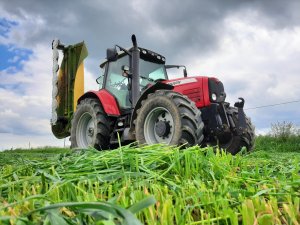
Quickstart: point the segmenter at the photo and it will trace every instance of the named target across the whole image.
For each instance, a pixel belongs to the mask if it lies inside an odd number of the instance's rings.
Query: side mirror
[[[108,61],[116,61],[118,57],[118,54],[116,49],[115,47],[113,48],[108,48],[107,51],[106,57]]]
[[[167,69],[174,68],[180,69],[178,68],[183,67],[183,73],[184,77],[187,77],[187,70],[185,66],[183,65],[165,65],[166,70]]]

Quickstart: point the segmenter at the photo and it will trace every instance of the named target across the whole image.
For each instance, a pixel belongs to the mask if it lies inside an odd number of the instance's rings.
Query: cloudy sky
[[[165,56],[168,64],[186,64],[189,75],[217,76],[224,83],[228,101],[234,103],[238,97],[243,96],[246,100],[246,112],[252,119],[258,133],[267,133],[271,123],[289,121],[300,126],[300,102],[265,108],[251,109],[260,106],[300,100],[300,23],[300,0],[190,0],[184,1],[178,0],[162,1],[130,0],[66,1],[10,0],[0,2],[0,149],[20,147],[52,145],[63,146],[64,141],[55,139],[50,130],[51,104],[52,54],[51,43],[54,38],[59,38],[64,44],[70,44],[85,40],[89,51],[89,56],[85,63],[86,82],[85,89],[98,89],[95,80],[101,73],[98,65],[105,57],[106,48],[118,44],[126,47],[130,46],[130,35],[135,33],[141,46],[158,52]]]

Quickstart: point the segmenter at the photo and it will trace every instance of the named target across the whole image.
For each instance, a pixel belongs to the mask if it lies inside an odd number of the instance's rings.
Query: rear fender
[[[138,100],[134,109],[132,113],[130,124],[130,126],[131,130],[132,130],[134,126],[133,122],[135,119],[137,115],[137,111],[141,106],[142,101],[147,98],[148,94],[153,93],[157,90],[163,89],[166,90],[173,90],[174,86],[165,83],[157,82],[156,83],[145,90],[141,95]]]
[[[116,100],[115,97],[106,90],[104,89],[99,90],[101,91],[90,91],[86,93],[78,99],[78,104],[79,104],[81,100],[88,98],[94,98],[99,99],[104,110],[107,115],[112,116],[120,116],[120,111]]]

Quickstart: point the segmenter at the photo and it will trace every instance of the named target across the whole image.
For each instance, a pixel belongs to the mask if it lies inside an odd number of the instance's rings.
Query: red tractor
[[[120,142],[125,144],[136,141],[140,144],[147,144],[164,143],[170,145],[182,145],[186,146],[203,145],[218,146],[233,154],[238,153],[244,146],[248,151],[253,147],[254,139],[254,128],[249,118],[246,117],[243,110],[244,102],[242,98],[233,107],[225,101],[226,95],[222,82],[213,77],[193,76],[187,76],[186,67],[178,65],[165,65],[165,57],[150,50],[138,47],[136,37],[132,35],[133,48],[127,49],[117,45],[113,48],[107,49],[106,61],[99,66],[104,69],[104,74],[96,80],[100,86],[100,90],[83,93],[83,60],[87,55],[87,51],[83,42],[75,45],[65,46],[55,39],[52,44],[54,60],[53,75],[53,88],[52,131],[57,138],[64,138],[70,135],[71,148],[86,148],[90,146],[100,150],[107,149]],[[179,68],[183,67],[183,78],[169,79],[167,71],[170,68]],[[64,55],[60,69],[58,65],[58,50],[62,50]]]

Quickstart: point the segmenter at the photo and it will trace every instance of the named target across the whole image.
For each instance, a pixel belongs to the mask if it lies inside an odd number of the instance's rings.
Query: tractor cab
[[[126,52],[122,50],[118,52],[114,58],[107,56],[107,60],[103,62],[100,66],[104,71],[104,74],[95,81],[100,85],[100,89],[105,89],[115,97],[118,103],[120,109],[131,109],[135,107],[132,103],[131,90],[132,77],[131,60],[132,62],[130,50],[126,50]],[[149,50],[139,47],[140,56],[139,61],[139,91],[142,92],[149,86],[155,84],[156,81],[161,80],[168,80],[165,64],[165,58],[162,56]]]

